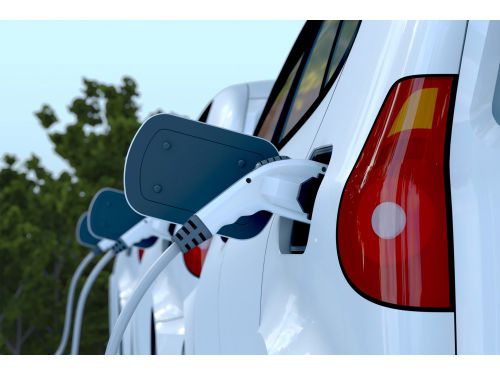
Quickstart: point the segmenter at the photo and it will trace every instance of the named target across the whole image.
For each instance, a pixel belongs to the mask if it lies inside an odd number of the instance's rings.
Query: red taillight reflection
[[[185,264],[188,270],[196,277],[200,277],[202,268],[204,263],[205,259],[211,240],[209,239],[202,243],[198,246],[183,254]]]
[[[383,303],[410,308],[451,310],[449,251],[448,222],[451,214],[448,210],[448,153],[447,149],[449,134],[448,124],[456,80],[456,76],[428,76],[405,79],[395,84],[391,89],[358,160],[346,184],[340,203],[337,232],[339,257],[342,268],[348,280],[361,294]]]

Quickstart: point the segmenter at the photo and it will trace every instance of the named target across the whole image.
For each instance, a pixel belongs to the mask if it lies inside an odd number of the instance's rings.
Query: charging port
[[[308,224],[280,217],[279,230],[280,235],[279,244],[281,254],[303,254],[307,246],[310,228],[310,224]],[[310,179],[304,182],[299,193],[298,200],[304,212],[308,214],[310,219],[312,215],[312,211],[318,190],[323,178],[323,175]],[[320,147],[314,150],[311,155],[310,159],[327,165],[330,163],[332,152],[332,145]]]

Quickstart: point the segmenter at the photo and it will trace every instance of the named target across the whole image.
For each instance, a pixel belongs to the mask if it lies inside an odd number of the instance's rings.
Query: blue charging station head
[[[88,228],[91,234],[97,237],[118,241],[120,236],[144,218],[135,212],[128,204],[126,199],[124,193],[118,190],[110,188],[103,188],[96,193],[89,207],[88,220]]]
[[[88,213],[84,212],[80,217],[77,223],[76,228],[76,238],[78,243],[83,246],[90,248],[95,248],[100,240],[91,234],[88,229]]]
[[[125,195],[131,207],[143,215],[153,217],[180,224],[185,223],[189,218],[230,186],[254,169],[258,162],[278,155],[277,149],[266,140],[168,114],[160,114],[151,117],[144,122],[136,134],[130,146],[125,164],[124,177]],[[262,230],[271,217],[270,213],[262,211],[251,216],[240,218],[236,223],[223,227],[219,233],[224,236],[241,239],[251,238]]]

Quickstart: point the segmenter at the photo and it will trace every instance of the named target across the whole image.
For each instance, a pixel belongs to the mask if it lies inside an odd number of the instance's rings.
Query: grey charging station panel
[[[274,145],[266,140],[175,116],[166,114],[158,114],[146,120],[136,134],[130,146],[125,165],[124,178],[125,194],[130,205],[138,212],[146,216],[154,217],[183,225],[194,214],[234,183],[253,170],[257,162],[277,156],[278,152]],[[261,211],[251,216],[243,217],[233,224],[225,226],[219,231],[220,235],[241,239],[251,238],[262,230],[272,216],[269,212]]]
[[[100,240],[92,235],[89,231],[88,226],[88,213],[84,212],[80,217],[77,224],[76,229],[76,234],[77,242],[81,245],[90,248],[95,248]]]
[[[89,207],[88,220],[88,228],[91,234],[97,237],[104,238],[117,241],[120,237],[124,233],[138,222],[144,218],[132,210],[128,204],[126,199],[124,193],[118,190],[110,188],[104,188],[96,193]]]

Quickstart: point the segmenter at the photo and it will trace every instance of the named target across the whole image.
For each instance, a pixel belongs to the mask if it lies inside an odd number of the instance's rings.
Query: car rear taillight
[[[188,270],[196,277],[200,277],[202,268],[206,257],[211,240],[209,239],[202,243],[196,247],[183,254],[185,264]]]
[[[144,254],[144,250],[143,248],[139,248],[138,251],[138,257],[139,263],[141,262]]]
[[[375,302],[395,307],[422,310],[449,310],[453,308],[452,282],[450,277],[452,273],[451,210],[449,202],[449,182],[448,163],[450,128],[457,76],[423,76],[406,78],[398,82],[391,88],[360,155],[348,179],[341,198],[337,228],[338,254],[342,269],[349,283],[363,296]]]

